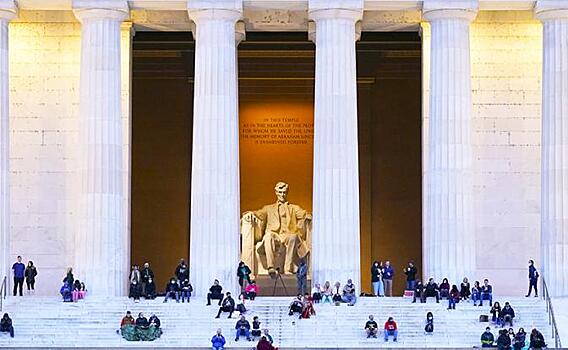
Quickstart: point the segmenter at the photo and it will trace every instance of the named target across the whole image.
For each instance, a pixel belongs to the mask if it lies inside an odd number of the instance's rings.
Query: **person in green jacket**
[[[491,333],[490,328],[491,327],[486,327],[486,328],[485,332],[481,335],[481,343],[483,348],[488,348],[493,347],[494,339],[494,335]]]

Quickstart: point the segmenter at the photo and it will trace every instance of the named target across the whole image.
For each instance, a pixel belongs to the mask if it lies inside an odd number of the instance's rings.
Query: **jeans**
[[[490,304],[491,307],[492,303],[492,294],[490,293],[481,293],[480,304],[481,305],[483,305],[483,300],[489,300]]]
[[[358,298],[354,295],[347,295],[343,296],[343,302],[353,305],[356,303],[357,299]]]
[[[191,295],[191,292],[187,291],[182,291],[181,294],[181,298],[182,302],[185,302],[185,298],[187,298],[187,302],[189,303]]]
[[[326,301],[330,303],[328,304],[332,304],[332,297],[329,295],[322,295],[322,304],[326,303]]]
[[[167,292],[164,301],[165,304],[169,298],[172,297],[172,293],[173,294],[177,302],[179,303],[179,292],[175,291],[170,291],[172,292]]]
[[[448,300],[448,309],[455,309],[456,304],[456,300],[453,298],[449,297]]]
[[[306,291],[306,286],[307,282],[305,278],[302,278],[297,280],[298,284],[298,294],[304,295]]]
[[[14,277],[13,296],[16,296],[17,292],[18,288],[19,290],[19,295],[22,296],[23,294],[23,287],[24,277]]]
[[[217,347],[212,346],[212,350],[224,350],[224,347],[223,346]]]
[[[392,279],[383,279],[385,291],[385,295],[388,296],[392,297]]]
[[[396,341],[397,341],[398,330],[385,330],[384,333],[384,340],[387,341],[389,336],[393,336],[393,340]]]
[[[416,280],[412,280],[410,281],[406,281],[406,290],[413,290],[411,291],[415,290],[416,282]]]
[[[375,296],[384,296],[384,285],[383,281],[379,281],[377,282],[372,282],[374,293]]]
[[[238,340],[241,335],[243,335],[248,339],[250,339],[250,333],[249,329],[245,329],[247,328],[243,329],[237,329],[236,332],[236,338],[234,339]]]

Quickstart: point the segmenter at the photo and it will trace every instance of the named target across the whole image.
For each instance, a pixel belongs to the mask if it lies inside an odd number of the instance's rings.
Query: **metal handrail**
[[[2,284],[0,288],[0,313],[3,309],[3,301],[6,297],[7,293],[7,276],[4,276],[2,282]]]
[[[552,333],[551,335],[555,342],[555,348],[562,348],[560,337],[559,336],[557,324],[555,318],[552,304],[550,296],[548,290],[547,285],[544,278],[542,278],[543,293],[542,294],[543,298],[546,302],[546,305],[549,319],[549,323],[552,327]]]

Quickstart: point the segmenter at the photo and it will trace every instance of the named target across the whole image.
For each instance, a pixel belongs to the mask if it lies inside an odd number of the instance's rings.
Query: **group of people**
[[[332,287],[329,281],[325,281],[323,287],[317,282],[312,289],[311,298],[314,303],[326,303],[338,305],[342,303],[345,303],[350,306],[355,305],[357,301],[356,288],[351,278],[347,282],[341,289],[341,284],[338,280]]]
[[[74,278],[73,271],[71,267],[69,267],[63,280],[63,284],[60,289],[60,293],[62,297],[64,302],[76,302],[81,299],[84,299],[87,293],[87,290],[84,282]]]
[[[162,333],[160,320],[154,313],[147,319],[141,311],[136,319],[132,316],[131,312],[127,311],[125,316],[122,319],[120,325],[120,333],[123,338],[129,341],[152,341],[160,337]]]
[[[398,329],[397,324],[394,320],[393,317],[389,317],[384,325],[383,330],[384,341],[388,342],[389,337],[393,336],[393,341],[397,343],[398,335]],[[374,319],[374,315],[369,315],[369,318],[364,327],[368,338],[377,338],[379,330],[377,322]]]
[[[458,303],[462,300],[473,300],[474,305],[475,307],[479,301],[479,306],[482,306],[484,300],[488,300],[491,306],[492,305],[493,295],[493,287],[489,284],[489,280],[485,278],[483,285],[480,286],[479,280],[475,282],[472,288],[467,278],[464,278],[459,289],[455,284],[450,286],[449,280],[445,277],[439,285],[431,277],[425,285],[420,281],[416,281],[415,287],[413,291],[413,304],[419,299],[421,303],[425,303],[427,298],[434,297],[439,304],[440,299],[446,298],[448,301],[448,309],[455,309],[457,303]]]
[[[236,335],[235,341],[238,341],[241,336],[245,336],[248,341],[253,341],[258,338],[259,341],[256,347],[257,350],[275,350],[273,343],[273,339],[268,329],[260,330],[260,322],[256,315],[253,319],[252,331],[250,324],[243,315],[241,318],[235,325]],[[212,346],[212,350],[223,350],[226,344],[226,340],[222,333],[222,331],[219,327],[211,340]]]
[[[499,330],[498,336],[496,340],[494,335],[491,331],[491,327],[486,327],[485,331],[481,336],[481,346],[484,348],[489,348],[496,347],[500,350],[509,350],[512,348],[515,350],[519,350],[528,348],[533,349],[539,349],[547,347],[544,338],[541,332],[534,328],[532,330],[529,338],[527,338],[527,334],[523,328],[520,328],[516,334],[513,328]]]
[[[27,267],[22,261],[22,257],[17,255],[17,261],[12,265],[13,277],[13,296],[16,296],[19,290],[19,296],[23,296],[23,285],[24,281],[26,282],[27,294],[31,294],[35,293],[35,283],[36,277],[38,273],[33,261],[28,261]]]
[[[141,270],[137,264],[132,265],[129,281],[130,281],[129,298],[133,298],[135,302],[139,302],[141,297],[151,300],[155,299],[157,295],[156,285],[154,279],[154,273],[150,266],[149,262],[145,262]],[[171,297],[178,302],[190,301],[190,298],[193,292],[193,287],[189,281],[189,267],[182,257],[174,272],[174,277],[170,278],[165,288],[165,296],[163,302],[167,302]]]
[[[391,265],[390,261],[386,261],[383,265],[382,261],[374,261],[371,267],[371,279],[374,295],[380,297],[388,296],[392,298],[392,292],[393,280],[395,272],[393,267]],[[408,284],[408,281],[415,281],[417,272],[416,268],[411,261],[408,268],[404,268],[404,272],[407,276],[407,289],[413,290],[413,287]]]

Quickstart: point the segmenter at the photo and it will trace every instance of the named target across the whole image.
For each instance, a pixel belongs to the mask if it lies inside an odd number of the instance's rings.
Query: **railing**
[[[549,323],[552,327],[551,335],[555,342],[555,348],[560,348],[562,347],[555,318],[552,304],[551,300],[545,280],[542,278],[543,291],[542,295],[544,300],[546,301],[546,305],[549,318]]]
[[[2,312],[3,308],[3,301],[6,297],[7,293],[7,276],[4,276],[2,282],[2,284],[0,288],[0,312]]]

